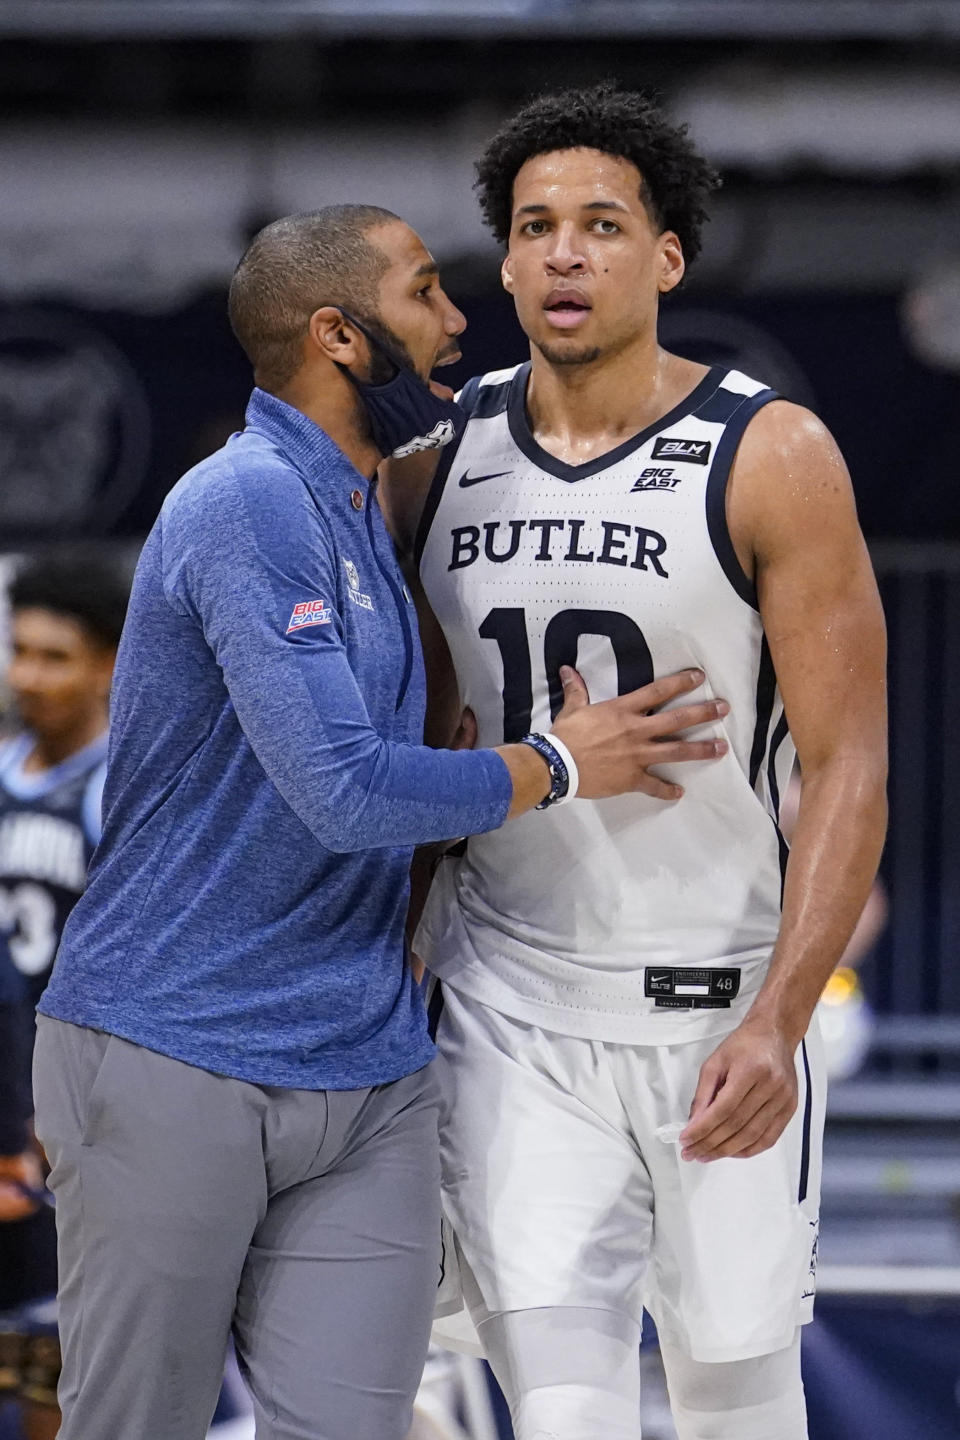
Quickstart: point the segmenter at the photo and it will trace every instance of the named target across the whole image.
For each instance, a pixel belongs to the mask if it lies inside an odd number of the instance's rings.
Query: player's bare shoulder
[[[760,409],[747,426],[732,466],[726,497],[728,527],[742,564],[750,574],[757,560],[801,539],[833,527],[858,529],[851,479],[837,442],[825,424],[810,410],[784,399],[775,399]]]

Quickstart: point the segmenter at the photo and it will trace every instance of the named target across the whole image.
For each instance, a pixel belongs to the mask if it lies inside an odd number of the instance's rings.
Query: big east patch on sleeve
[[[332,617],[331,612],[326,609],[325,602],[321,599],[301,602],[295,605],[286,630],[286,634],[311,626],[330,624]]]

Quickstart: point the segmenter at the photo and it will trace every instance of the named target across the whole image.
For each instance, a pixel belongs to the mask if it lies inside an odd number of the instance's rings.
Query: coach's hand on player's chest
[[[717,759],[726,753],[728,746],[723,738],[700,740],[683,739],[682,732],[721,719],[730,711],[724,699],[710,699],[669,709],[660,708],[683,694],[699,688],[705,677],[701,670],[691,669],[665,676],[627,694],[590,705],[587,689],[577,672],[567,665],[560,669],[565,702],[552,729],[573,753],[579,772],[579,796],[597,800],[634,790],[667,801],[681,798],[683,789],[650,773],[650,766],[686,761]]]

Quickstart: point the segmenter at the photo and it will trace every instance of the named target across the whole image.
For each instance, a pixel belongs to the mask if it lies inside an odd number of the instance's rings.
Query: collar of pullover
[[[369,480],[358,472],[354,465],[324,430],[300,411],[267,392],[254,387],[246,411],[246,424],[275,443],[304,477],[316,499],[329,495],[331,481],[342,485],[345,476],[355,483],[358,479],[363,481],[363,492],[365,496]]]

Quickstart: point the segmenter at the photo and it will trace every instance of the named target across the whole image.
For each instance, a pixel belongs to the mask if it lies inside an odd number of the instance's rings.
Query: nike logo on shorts
[[[459,478],[459,487],[466,488],[484,481],[503,477],[512,474],[511,470],[506,472],[495,472],[490,474],[476,475],[471,476],[466,472]]]

